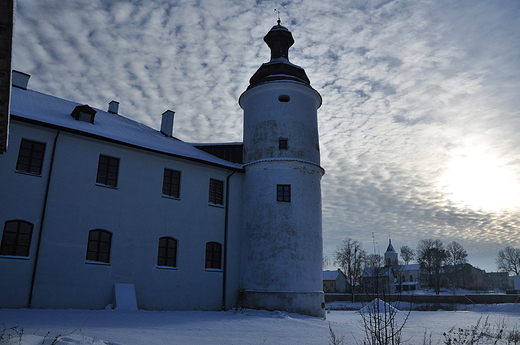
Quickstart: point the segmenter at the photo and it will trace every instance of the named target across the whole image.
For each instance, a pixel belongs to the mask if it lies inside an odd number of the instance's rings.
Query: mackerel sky
[[[337,244],[346,236],[362,241],[368,253],[385,251],[389,237],[397,250],[402,244],[415,248],[419,239],[434,238],[444,242],[457,241],[468,250],[470,264],[494,272],[496,252],[506,246],[520,246],[520,1],[516,0],[320,0],[275,1],[221,0],[177,1],[167,0],[127,1],[98,0],[16,0],[13,68],[32,75],[29,85],[31,89],[106,110],[111,100],[119,101],[121,114],[158,129],[162,112],[169,109],[176,112],[174,136],[189,142],[242,142],[242,112],[237,101],[255,70],[271,56],[262,38],[276,22],[278,9],[284,26],[292,32],[295,42],[289,53],[290,61],[306,69],[312,85],[324,98],[319,112],[322,167],[327,171],[322,181],[324,254],[330,258]]]

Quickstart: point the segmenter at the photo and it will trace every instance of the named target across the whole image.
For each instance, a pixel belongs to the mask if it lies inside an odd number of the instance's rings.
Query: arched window
[[[405,275],[402,275],[402,282],[406,282],[406,278]]]
[[[214,242],[210,242],[206,243],[206,253],[205,268],[210,269],[221,269],[221,262],[222,246],[220,243]]]
[[[30,244],[32,235],[33,224],[22,220],[11,220],[5,222],[3,234],[0,249],[0,255],[15,256],[28,257],[29,255]]]
[[[111,241],[112,233],[105,230],[96,229],[89,232],[87,251],[86,260],[90,261],[94,261],[106,263],[110,263],[110,253]]]
[[[170,237],[161,237],[159,240],[158,254],[157,263],[158,266],[162,266],[177,267],[176,259],[177,255],[177,240]]]

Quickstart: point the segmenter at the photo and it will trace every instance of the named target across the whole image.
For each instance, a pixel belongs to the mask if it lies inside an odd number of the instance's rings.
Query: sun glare
[[[520,187],[517,179],[512,171],[508,170],[506,165],[497,158],[488,156],[465,156],[451,161],[441,179],[444,190],[449,196],[450,200],[462,206],[478,210],[490,211],[495,212],[511,209],[520,208]]]

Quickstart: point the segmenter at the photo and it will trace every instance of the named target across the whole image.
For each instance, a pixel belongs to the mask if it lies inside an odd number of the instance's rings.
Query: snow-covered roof
[[[166,136],[159,131],[123,116],[96,109],[94,124],[83,121],[77,121],[70,115],[75,108],[81,104],[30,90],[13,87],[12,90],[10,112],[14,117],[19,117],[58,127],[64,130],[71,130],[77,133],[107,139],[136,147],[207,163],[235,169],[241,169],[242,165],[224,160],[194,147],[194,145],[171,137]]]
[[[391,271],[391,267],[367,267],[363,270],[362,275],[362,277],[366,278],[379,277],[386,277],[390,276]]]
[[[399,267],[399,271],[416,271],[420,270],[420,265],[418,264],[411,264],[407,265],[400,265]]]
[[[323,271],[323,280],[336,280],[339,275],[342,273],[338,270],[326,270],[328,271]]]

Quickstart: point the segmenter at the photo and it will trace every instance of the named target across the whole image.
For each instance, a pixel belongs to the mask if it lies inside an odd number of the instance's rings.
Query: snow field
[[[49,332],[45,344],[66,345],[106,345],[225,344],[329,344],[329,323],[337,336],[344,336],[344,345],[360,343],[364,336],[359,312],[350,310],[333,310],[327,313],[327,320],[277,311],[273,312],[250,310],[243,310],[240,314],[233,311],[222,312],[204,311],[159,311],[69,310],[0,309],[0,322],[7,329],[16,326],[23,329],[22,343],[16,337],[6,344],[41,345],[45,335]],[[493,326],[498,322],[505,322],[511,329],[520,327],[520,304],[502,304],[485,306],[477,305],[466,311],[438,311],[432,312],[412,311],[403,331],[403,339],[409,340],[409,344],[421,344],[425,331],[432,336],[432,344],[441,344],[442,334],[449,331],[452,327],[463,328],[476,324],[479,319],[489,317],[489,321]],[[399,310],[398,314],[407,313]],[[56,340],[57,335],[63,336]]]

